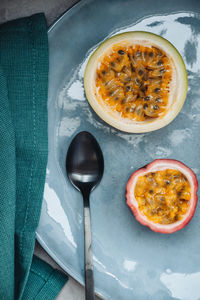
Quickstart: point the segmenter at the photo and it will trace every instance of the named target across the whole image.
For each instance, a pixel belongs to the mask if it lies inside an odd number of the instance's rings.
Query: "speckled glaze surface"
[[[166,1],[146,0],[83,0],[64,15],[58,21],[49,31],[50,61],[49,88],[49,155],[44,196],[40,222],[37,232],[38,240],[51,256],[70,274],[80,282],[84,282],[83,210],[81,196],[67,180],[65,169],[65,156],[70,142],[79,131],[86,130],[92,133],[98,140],[102,148],[105,161],[105,173],[101,183],[91,196],[91,206],[93,239],[94,271],[96,292],[105,299],[120,300],[146,300],[150,299],[157,300],[179,299],[184,300],[200,300],[200,205],[198,204],[195,215],[190,224],[180,231],[168,236],[156,233],[138,223],[125,203],[125,185],[131,173],[156,158],[173,158],[181,161],[193,169],[199,178],[200,162],[200,141],[199,137],[200,117],[200,1],[172,0]],[[83,74],[89,56],[99,43],[113,34],[132,30],[143,30],[162,35],[175,45],[183,57],[187,68],[189,83],[188,95],[183,108],[175,120],[165,128],[151,133],[141,134],[127,134],[114,129],[105,123],[92,111],[85,97],[83,86]]]

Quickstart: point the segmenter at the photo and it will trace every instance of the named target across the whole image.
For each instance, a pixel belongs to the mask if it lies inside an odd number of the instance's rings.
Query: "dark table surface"
[[[1,0],[0,3],[0,23],[2,23],[13,19],[31,15],[35,13],[42,12],[44,12],[46,16],[48,26],[49,26],[55,22],[62,14],[76,3],[80,1],[78,0]]]

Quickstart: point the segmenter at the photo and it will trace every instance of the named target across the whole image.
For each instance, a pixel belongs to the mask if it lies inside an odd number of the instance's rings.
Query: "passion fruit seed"
[[[154,92],[155,90],[155,93],[158,93],[162,90],[159,88],[155,88]]]
[[[130,112],[134,112],[136,105],[135,103],[134,105],[132,105],[131,109],[130,107]]]
[[[150,52],[149,54],[149,58],[150,56],[152,59],[153,55],[153,52]]]
[[[170,181],[169,180],[165,180],[166,185],[170,185]]]
[[[135,78],[135,83],[136,85],[140,85],[140,82],[138,78]]]
[[[131,64],[131,68],[132,72],[135,72],[136,71],[135,66],[134,68]]]
[[[153,108],[154,110],[158,110],[159,108],[159,106],[158,105],[154,105]]]
[[[122,50],[120,50],[117,52],[121,55],[124,55],[126,53]]]
[[[104,101],[112,110],[119,113],[124,118],[139,121],[143,121],[150,118],[157,118],[163,115],[167,112],[167,107],[169,95],[169,86],[172,79],[172,65],[170,60],[164,51],[155,47],[148,47],[140,45],[130,46],[121,46],[115,43],[110,54],[103,57],[97,70],[96,83],[99,93]],[[148,100],[148,105],[143,104]],[[135,105],[133,108],[133,100]],[[159,103],[159,107],[156,103]]]
[[[163,65],[163,61],[160,60],[157,64],[158,66],[162,66]]]
[[[163,69],[160,69],[160,73],[163,74],[165,71],[164,67]]]
[[[144,72],[141,68],[138,73],[141,77],[142,76]]]
[[[157,103],[162,103],[162,99],[160,98],[156,98],[155,101]]]
[[[155,223],[166,224],[170,224],[182,219],[185,214],[187,213],[191,196],[191,190],[189,182],[181,172],[177,170],[171,169],[164,170],[158,171],[152,173],[148,173],[143,176],[138,177],[135,188],[135,198],[137,201],[141,212],[144,213],[147,218]],[[176,178],[182,179],[178,182],[176,182]],[[173,178],[170,181],[169,178]]]

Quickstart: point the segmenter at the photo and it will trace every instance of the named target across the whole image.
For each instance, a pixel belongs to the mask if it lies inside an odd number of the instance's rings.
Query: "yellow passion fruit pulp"
[[[109,105],[112,110],[120,113],[123,118],[127,118],[131,120],[142,121],[146,119],[160,117],[165,113],[168,102],[170,85],[172,78],[172,62],[163,50],[159,49],[156,47],[149,47],[136,44],[137,45],[121,46],[120,44],[112,47],[112,51],[109,55],[105,55],[100,64],[96,76],[96,85],[102,98],[106,105]]]
[[[90,104],[97,114],[106,122],[114,127],[127,132],[146,132],[158,129],[170,123],[176,116],[180,110],[186,97],[187,89],[187,75],[184,63],[179,53],[173,45],[165,39],[157,35],[146,32],[129,32],[114,36],[102,43],[91,56],[86,67],[84,78],[84,85],[87,98]]]

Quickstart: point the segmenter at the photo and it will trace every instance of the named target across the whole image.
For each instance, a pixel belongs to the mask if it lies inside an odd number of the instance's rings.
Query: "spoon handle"
[[[84,207],[84,224],[85,244],[85,292],[86,300],[94,300],[94,288],[93,269],[92,249],[91,247],[91,227],[90,214],[90,210],[89,205],[85,206]]]

